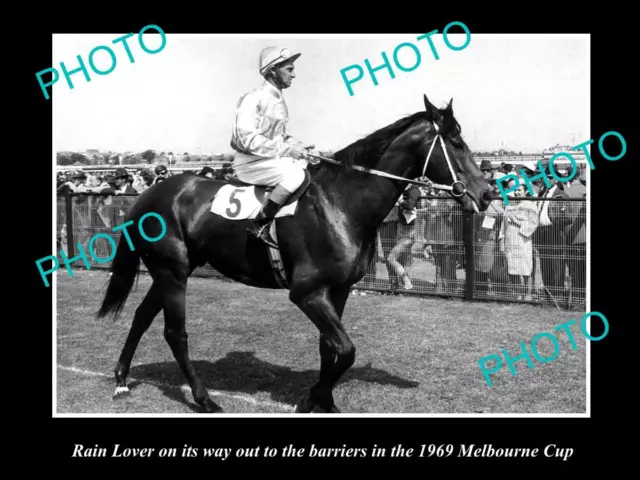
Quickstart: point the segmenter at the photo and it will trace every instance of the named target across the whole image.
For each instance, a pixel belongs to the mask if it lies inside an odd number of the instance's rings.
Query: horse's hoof
[[[307,399],[303,399],[298,402],[298,403],[295,408],[294,413],[311,413],[309,408]]]
[[[319,404],[315,403],[310,406],[310,401],[306,399],[302,399],[297,405],[293,413],[342,413],[334,404],[328,409],[323,408]]]
[[[202,407],[202,412],[205,413],[224,413],[224,411],[222,407],[218,405],[210,399],[208,399]]]
[[[117,386],[114,392],[113,396],[113,400],[125,398],[130,396],[130,391],[128,387],[126,386]]]
[[[328,408],[323,407],[319,406],[321,405],[315,404],[311,411],[311,413],[329,413],[333,414],[340,413],[342,412],[333,404]]]

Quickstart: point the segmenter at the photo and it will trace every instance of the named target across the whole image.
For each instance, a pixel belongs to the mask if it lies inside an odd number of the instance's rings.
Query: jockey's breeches
[[[237,165],[234,169],[237,176],[241,181],[253,184],[273,186],[279,185],[290,193],[295,192],[304,182],[305,174],[304,170],[307,166],[307,162],[303,160],[299,160],[289,157],[282,157],[278,159],[268,158],[253,161],[253,162]]]

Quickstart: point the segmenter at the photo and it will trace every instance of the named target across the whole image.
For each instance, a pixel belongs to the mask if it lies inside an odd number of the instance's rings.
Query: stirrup
[[[250,233],[258,239],[272,248],[279,249],[279,247],[271,238],[269,231],[272,221],[269,222],[256,230],[249,230]]]

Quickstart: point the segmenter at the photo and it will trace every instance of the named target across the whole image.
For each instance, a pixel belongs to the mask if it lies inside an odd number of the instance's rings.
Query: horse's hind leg
[[[165,325],[164,334],[166,340],[169,345],[176,360],[180,366],[190,385],[195,402],[207,413],[217,413],[222,412],[222,408],[211,399],[201,380],[198,376],[189,358],[188,351],[187,333],[185,328],[186,318],[186,289],[189,273],[188,268],[175,267],[177,268],[156,273],[157,277],[161,279],[163,292]]]
[[[154,319],[163,308],[163,302],[162,293],[157,282],[154,282],[142,302],[137,309],[127,338],[114,371],[116,380],[116,387],[114,395],[114,399],[130,393],[126,381],[132,360],[140,340],[144,333],[147,331]]]

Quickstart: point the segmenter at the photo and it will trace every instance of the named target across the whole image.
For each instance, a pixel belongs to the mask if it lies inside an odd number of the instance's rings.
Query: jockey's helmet
[[[265,76],[268,71],[273,67],[285,61],[294,61],[302,54],[298,53],[293,54],[288,48],[272,47],[266,47],[261,51],[259,59],[259,71],[262,76]]]

